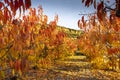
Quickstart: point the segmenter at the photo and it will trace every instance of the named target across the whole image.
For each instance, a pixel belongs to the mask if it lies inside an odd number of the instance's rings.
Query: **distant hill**
[[[80,36],[81,33],[82,35],[83,31],[81,30],[77,30],[68,28],[61,26],[57,26],[58,30],[63,31],[67,34],[68,37],[72,38],[76,38]]]

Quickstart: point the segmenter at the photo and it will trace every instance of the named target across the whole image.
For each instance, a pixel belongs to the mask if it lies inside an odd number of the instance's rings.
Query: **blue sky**
[[[48,16],[49,20],[49,21],[54,20],[55,13],[56,14],[58,14],[59,18],[58,25],[64,26],[70,28],[75,29],[79,29],[77,25],[77,21],[81,18],[81,16],[77,14],[82,13],[89,13],[94,12],[94,10],[93,6],[92,6],[88,8],[85,7],[84,4],[80,3],[83,1],[81,0],[31,0],[32,2],[32,6],[30,6],[37,9],[39,5],[42,5],[44,11],[44,15],[45,14]]]
[[[42,5],[44,11],[44,15],[45,14],[48,16],[49,20],[49,21],[54,20],[55,13],[56,14],[58,14],[59,18],[58,25],[64,26],[70,28],[75,29],[79,29],[77,25],[77,21],[81,18],[81,16],[77,14],[82,13],[94,12],[93,9],[94,8],[87,8],[84,6],[85,5],[81,3],[81,0],[32,0],[32,6],[30,7],[38,8],[39,5]]]

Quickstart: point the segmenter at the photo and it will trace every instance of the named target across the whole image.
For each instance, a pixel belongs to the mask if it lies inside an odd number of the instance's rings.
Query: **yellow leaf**
[[[12,75],[14,75],[15,74],[15,70],[13,68],[12,70]]]
[[[22,76],[22,72],[23,71],[19,70],[19,75]]]

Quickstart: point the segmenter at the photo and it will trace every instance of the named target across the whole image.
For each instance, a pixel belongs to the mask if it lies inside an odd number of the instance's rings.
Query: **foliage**
[[[117,69],[113,67],[119,67],[120,70],[120,66],[115,64],[118,64],[119,64],[120,52],[120,23],[119,18],[115,16],[115,11],[111,11],[110,16],[105,14],[108,14],[106,13],[104,14],[101,9],[102,9],[103,5],[103,3],[99,3],[97,9],[97,13],[92,15],[88,15],[88,19],[90,20],[85,21],[84,18],[84,16],[82,16],[81,20],[78,21],[78,26],[82,29],[84,30],[84,34],[82,35],[78,41],[79,45],[80,44],[79,46],[82,52],[86,54],[90,59],[90,60],[95,61],[95,65],[98,65],[99,67],[103,65],[102,61],[99,59],[104,59],[104,56],[108,58],[109,62],[108,63],[104,63],[104,64],[108,64],[111,68],[116,70]],[[101,63],[101,65],[97,64],[100,63]],[[86,0],[89,1],[91,0]],[[113,63],[114,63],[114,64],[110,64]]]
[[[11,21],[16,14],[16,12],[19,8],[20,16],[21,14],[22,10],[24,14],[25,10],[28,10],[26,9],[30,8],[31,4],[31,0],[3,0],[5,1],[0,1],[0,21],[3,21],[5,24],[7,21]]]
[[[1,25],[4,24],[4,27],[1,28],[0,33],[0,62],[3,64],[0,64],[0,66],[3,70],[4,67],[5,69],[9,66],[11,70],[10,72],[13,76],[19,74],[19,76],[24,76],[27,71],[31,68],[33,68],[37,66],[38,68],[43,67],[48,67],[53,64],[55,60],[63,58],[74,53],[75,48],[74,45],[73,47],[74,43],[69,43],[70,41],[66,34],[63,30],[61,31],[57,29],[58,15],[55,15],[55,17],[53,21],[51,21],[48,25],[48,16],[43,13],[43,10],[41,6],[39,6],[38,13],[37,15],[36,10],[35,8],[29,8],[29,14],[23,16],[23,20],[17,19],[15,19],[11,21],[7,21],[5,25],[4,20],[1,20]],[[3,74],[3,72],[0,73]],[[4,61],[4,65],[3,63]],[[28,6],[27,7],[28,9]]]

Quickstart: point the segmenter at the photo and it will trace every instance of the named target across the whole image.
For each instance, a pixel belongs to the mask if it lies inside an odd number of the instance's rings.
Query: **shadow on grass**
[[[73,65],[69,65],[59,66],[56,68],[57,70],[68,71],[79,71],[83,69],[92,69],[90,64],[84,65],[77,65],[71,64]]]

